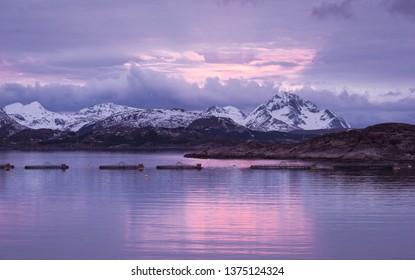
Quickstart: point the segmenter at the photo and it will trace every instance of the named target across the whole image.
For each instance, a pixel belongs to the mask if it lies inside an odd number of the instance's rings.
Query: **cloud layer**
[[[206,80],[203,87],[186,81],[170,77],[165,74],[134,66],[115,77],[89,81],[83,86],[55,84],[25,86],[18,84],[4,84],[0,86],[1,107],[15,102],[28,103],[34,101],[39,101],[48,109],[58,111],[75,111],[85,107],[105,101],[141,108],[183,108],[189,110],[202,110],[213,105],[223,106],[232,105],[237,107],[248,113],[275,94],[286,91],[285,85],[270,83],[257,84],[257,82],[245,79],[230,79],[224,82],[216,78],[210,78]],[[395,91],[382,94],[390,100],[380,103],[369,96],[351,92],[345,89],[340,92],[329,90],[320,90],[306,86],[291,91],[305,99],[313,102],[321,108],[327,108],[342,116],[354,127],[364,127],[381,122],[403,122],[412,123],[415,118],[415,98],[406,96],[404,92]],[[414,89],[410,89],[406,92],[413,93]]]
[[[94,0],[87,1],[75,0],[15,0],[0,3],[0,104],[38,100],[52,110],[75,110],[95,103],[113,102],[141,107],[183,107],[189,109],[201,109],[213,104],[224,105],[233,104],[248,111],[280,90],[296,91],[322,106],[337,110],[355,125],[360,126],[381,121],[413,121],[413,115],[406,105],[413,103],[415,63],[415,8],[413,0],[324,0],[318,1],[296,0],[209,0],[201,1],[185,0],[124,1]]]

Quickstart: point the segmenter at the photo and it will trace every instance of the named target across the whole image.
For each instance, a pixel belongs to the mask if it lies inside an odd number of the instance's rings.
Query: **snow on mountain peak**
[[[39,102],[35,101],[26,105],[22,105],[24,104],[18,102],[18,103],[11,104],[4,107],[4,111],[9,114],[22,114],[20,113],[29,114],[42,114],[46,110]]]
[[[134,127],[150,127],[171,128],[186,127],[198,117],[198,113],[189,112],[182,109],[176,109],[137,109],[116,114],[114,114],[98,122],[97,123],[97,127],[110,127],[119,125],[123,126]]]
[[[9,136],[13,134],[26,128],[22,125],[17,122],[7,114],[4,110],[0,109],[0,137],[7,136]]]
[[[350,128],[349,124],[332,112],[326,109],[319,110],[316,105],[311,102],[304,100],[299,96],[291,93],[279,93],[274,96],[259,106],[248,115],[233,106],[218,107],[212,106],[201,112],[192,112],[181,109],[140,109],[109,103],[96,104],[73,113],[58,113],[49,111],[36,101],[26,105],[15,103],[4,107],[4,112],[20,124],[34,129],[45,128],[63,130],[77,131],[84,126],[93,124],[97,127],[109,127],[118,125],[132,127],[146,127],[144,126],[171,128],[186,127],[196,119],[213,117],[230,119],[237,124],[244,126],[252,130],[265,131],[288,131],[302,129],[306,130],[319,129]]]
[[[317,129],[349,128],[351,126],[341,118],[337,116],[333,113],[326,109],[319,110],[316,105],[309,101],[303,100],[300,96],[290,93],[281,93],[276,95],[258,107],[245,118],[245,125],[249,128],[254,130],[267,131],[273,130],[278,131],[288,131],[300,129],[310,130]]]
[[[120,112],[130,111],[134,109],[130,107],[118,105],[111,103],[106,103],[94,105],[87,108],[82,109],[78,112],[72,113],[59,113],[50,111],[44,108],[39,102],[36,101],[26,105],[19,103],[15,103],[4,107],[4,111],[14,120],[23,125],[36,129],[46,128],[51,129],[76,131],[85,125],[103,119]]]
[[[219,107],[217,106],[212,106],[200,113],[200,116],[205,117],[210,117],[212,116],[224,118],[228,118],[232,119],[235,123],[239,124],[243,124],[244,120],[246,116],[244,113],[237,108],[232,106]]]
[[[136,108],[114,104],[115,103],[100,103],[102,104],[98,104],[90,106],[86,108],[82,109],[79,112],[75,113],[79,115],[96,116],[102,118],[108,117],[114,114],[127,111],[136,110]]]

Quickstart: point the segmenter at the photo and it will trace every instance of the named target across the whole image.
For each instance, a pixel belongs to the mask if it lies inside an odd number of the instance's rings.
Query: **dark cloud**
[[[313,63],[303,73],[304,77],[308,77],[310,80],[323,82],[330,81],[335,84],[350,87],[363,85],[367,88],[384,88],[384,92],[396,88],[404,88],[413,87],[413,77],[415,61],[415,30],[411,24],[402,24],[385,13],[383,18],[375,17],[371,14],[366,14],[365,20],[370,23],[358,27],[351,20],[326,39],[323,47],[318,51]],[[372,12],[381,13],[380,7]],[[369,7],[361,6],[367,10]],[[359,13],[363,14],[364,10]]]
[[[16,102],[27,103],[34,101],[38,101],[50,110],[63,111],[72,111],[98,103],[109,102],[141,108],[171,108],[175,107],[201,110],[212,105],[224,106],[229,105],[236,105],[243,109],[250,110],[254,106],[258,105],[258,100],[265,100],[275,93],[273,84],[261,86],[254,82],[242,79],[230,79],[225,84],[217,78],[210,78],[206,80],[206,84],[203,88],[179,79],[171,78],[164,74],[132,65],[130,71],[115,76],[102,79],[92,79],[82,86],[55,84],[42,85],[38,84],[26,86],[13,83],[4,84],[0,86],[0,107]]]
[[[398,90],[394,90],[396,91],[390,91],[384,94],[383,95],[383,96],[392,97],[398,97],[402,95],[402,92]]]
[[[415,1],[411,0],[385,0],[384,3],[389,12],[395,14],[399,14],[410,17],[411,18],[415,20]]]
[[[308,87],[302,89],[295,92],[301,96],[313,102],[321,108],[327,108],[333,111],[337,114],[343,117],[355,128],[367,127],[374,124],[388,122],[415,123],[415,112],[413,109],[415,105],[415,96],[396,99],[395,101],[379,102],[370,101],[369,96],[355,93],[345,90],[339,93],[329,90],[318,90]]]
[[[323,2],[318,6],[313,7],[312,10],[311,15],[319,19],[336,18],[347,19],[351,17],[352,17],[351,5],[353,1],[354,0],[344,0],[339,3],[329,2]]]
[[[0,107],[16,102],[27,103],[34,101],[40,101],[47,109],[55,111],[75,111],[94,104],[109,102],[141,108],[182,108],[190,110],[202,110],[212,105],[224,106],[233,105],[248,113],[261,103],[265,101],[277,93],[285,91],[284,87],[270,83],[260,84],[244,79],[232,79],[225,81],[221,81],[217,78],[208,78],[203,88],[179,79],[170,78],[164,74],[133,66],[130,71],[116,77],[90,81],[83,86],[55,84],[23,86],[19,84],[4,84],[0,86]],[[327,108],[343,117],[354,127],[363,127],[383,122],[399,122],[414,123],[415,117],[415,97],[408,97],[381,103],[372,103],[367,96],[344,90],[339,93],[329,90],[318,90],[307,86],[293,92],[314,103],[320,108]],[[386,93],[389,97],[401,97],[396,95],[391,96]]]

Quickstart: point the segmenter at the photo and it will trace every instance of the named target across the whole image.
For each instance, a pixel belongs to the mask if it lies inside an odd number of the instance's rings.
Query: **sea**
[[[1,151],[0,164],[11,163],[16,167],[10,171],[0,170],[0,260],[91,260],[206,260],[274,260],[358,260],[362,259],[383,260],[415,259],[415,170],[377,171],[335,171],[327,168],[328,162],[315,162],[319,168],[315,170],[253,170],[248,167],[254,164],[309,164],[305,162],[265,160],[224,160],[183,158],[184,152],[151,152],[143,153],[121,152],[29,152]],[[203,170],[158,170],[155,166],[166,164],[191,164],[202,163]],[[69,170],[25,170],[26,165],[64,164],[69,166]],[[99,170],[100,165],[131,165],[144,164],[145,170]]]

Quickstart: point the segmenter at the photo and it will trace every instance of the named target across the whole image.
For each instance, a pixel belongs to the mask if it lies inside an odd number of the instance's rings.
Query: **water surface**
[[[350,172],[283,170],[249,170],[250,164],[271,163],[276,161],[212,160],[182,159],[182,153],[38,152],[1,152],[0,165],[9,162],[17,167],[11,171],[0,170],[0,259],[415,259],[415,171],[386,172]],[[171,164],[179,161],[186,163],[202,163],[205,168],[201,171],[155,170],[157,164]],[[130,164],[145,163],[145,171],[98,170],[98,165],[117,164],[121,161]],[[54,170],[24,170],[25,165],[47,163],[66,163],[71,167],[65,172]]]

